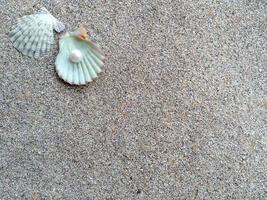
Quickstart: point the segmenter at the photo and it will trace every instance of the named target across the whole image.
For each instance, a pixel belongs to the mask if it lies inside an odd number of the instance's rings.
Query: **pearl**
[[[81,61],[83,56],[80,50],[76,49],[71,52],[69,57],[72,62],[77,63]]]

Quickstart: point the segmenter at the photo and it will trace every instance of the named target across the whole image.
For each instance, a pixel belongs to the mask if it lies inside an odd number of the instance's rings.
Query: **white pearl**
[[[71,52],[69,57],[72,62],[77,63],[81,61],[83,56],[80,50],[74,49],[76,50],[74,50]]]

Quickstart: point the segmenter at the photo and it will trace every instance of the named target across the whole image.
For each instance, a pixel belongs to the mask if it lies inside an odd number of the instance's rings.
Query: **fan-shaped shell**
[[[76,31],[71,33],[66,33],[60,40],[60,48],[59,53],[56,59],[56,70],[60,78],[69,83],[75,85],[83,85],[91,81],[98,76],[96,75],[101,72],[101,68],[103,64],[104,56],[96,45],[91,41],[87,39],[88,35],[81,31],[85,29],[79,29],[80,31]]]
[[[12,28],[12,29],[9,35],[14,47],[22,53],[30,57],[39,58],[47,53],[51,49],[53,44],[54,44],[54,40],[53,29],[58,32],[62,32],[65,28],[64,24],[51,15],[44,7],[35,14],[24,16],[21,18],[19,18]]]

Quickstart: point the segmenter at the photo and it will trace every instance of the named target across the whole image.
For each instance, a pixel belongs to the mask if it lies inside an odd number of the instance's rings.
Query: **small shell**
[[[56,70],[60,78],[69,83],[75,85],[83,85],[91,81],[98,76],[96,75],[101,72],[101,67],[103,64],[104,56],[95,44],[88,39],[88,36],[84,28],[81,28],[71,33],[66,33],[60,40],[60,48],[59,53],[56,59]]]
[[[14,47],[24,54],[30,57],[39,58],[43,55],[47,54],[54,44],[54,40],[53,29],[58,32],[62,32],[65,28],[64,24],[51,15],[45,8],[41,8],[37,13],[32,15],[24,16],[18,19],[16,23],[13,27],[9,35]]]

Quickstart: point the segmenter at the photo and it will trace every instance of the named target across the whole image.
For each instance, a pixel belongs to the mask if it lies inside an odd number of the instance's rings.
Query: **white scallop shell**
[[[77,85],[83,85],[91,81],[98,76],[96,75],[101,72],[101,68],[103,64],[104,56],[95,44],[91,41],[87,39],[83,39],[79,38],[79,33],[77,36],[77,31],[73,32],[67,33],[61,38],[59,43],[60,47],[59,53],[56,59],[56,70],[60,78],[61,78],[65,81],[70,84]]]
[[[41,8],[36,14],[24,16],[18,19],[14,26],[9,34],[14,47],[22,53],[30,57],[39,58],[43,55],[47,54],[52,47],[54,43],[54,39],[53,30],[57,32],[62,32],[65,28],[64,24],[51,15],[45,8]]]

